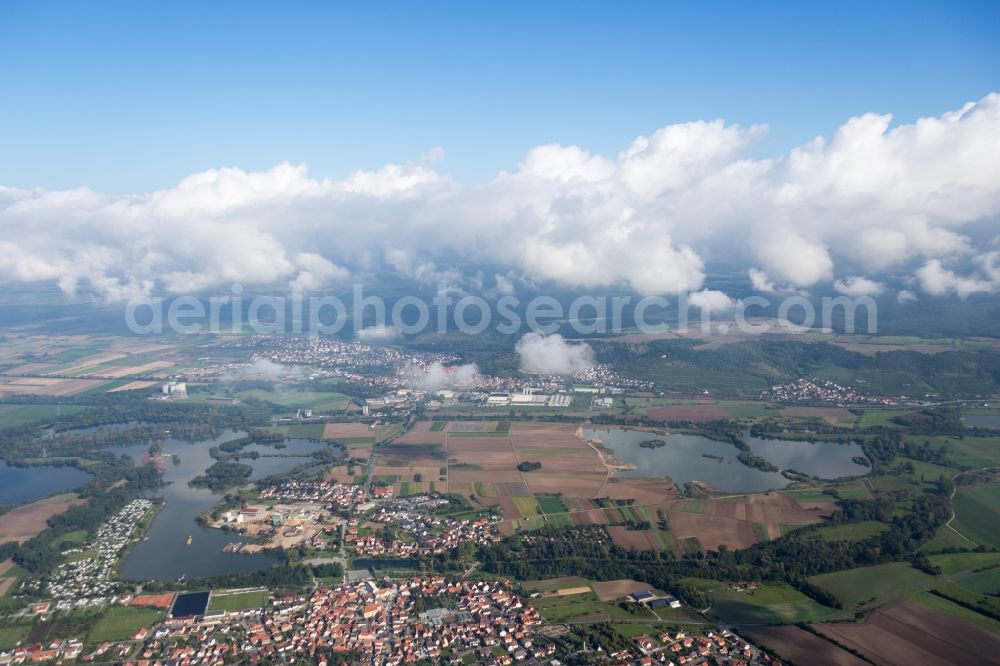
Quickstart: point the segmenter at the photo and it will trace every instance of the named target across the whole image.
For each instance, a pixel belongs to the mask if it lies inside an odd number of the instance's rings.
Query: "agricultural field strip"
[[[677,504],[687,502],[697,502],[701,498],[680,498],[676,499],[671,499],[660,502],[640,504],[634,504],[627,507],[607,507],[604,509],[596,508],[573,510],[569,510],[549,513],[543,511],[543,515],[547,517],[558,516],[569,516],[577,514],[585,514],[597,510],[616,509],[627,508],[632,510],[641,509],[652,509],[665,508],[665,505],[669,504],[671,509],[675,509]],[[730,499],[740,497],[744,497],[758,493],[742,493],[735,495],[729,495],[714,497],[711,499]],[[486,495],[483,499],[488,499],[495,496]]]
[[[913,582],[890,592],[882,597],[866,603],[853,609],[841,616],[833,616],[829,621],[834,621],[840,619],[848,620],[854,618],[856,613],[872,610],[897,598],[912,593],[932,589],[944,583],[955,582],[979,573],[977,569],[982,567],[981,562],[968,569],[951,574],[933,577]]]

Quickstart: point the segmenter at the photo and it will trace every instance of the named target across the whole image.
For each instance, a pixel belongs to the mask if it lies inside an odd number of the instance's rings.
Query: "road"
[[[365,496],[368,500],[373,496],[371,491],[373,482],[373,476],[377,455],[373,450],[369,457],[364,488]]]

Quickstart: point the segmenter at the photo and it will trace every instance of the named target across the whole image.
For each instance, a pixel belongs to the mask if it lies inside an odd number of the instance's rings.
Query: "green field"
[[[567,511],[567,507],[559,496],[551,495],[539,494],[535,496],[542,512],[546,514],[559,513],[563,513]]]
[[[977,612],[958,605],[948,600],[927,592],[915,592],[908,596],[921,604],[957,618],[982,627],[995,633],[1000,633],[1000,623]]]
[[[782,491],[782,493],[793,499],[803,503],[816,502],[830,502],[835,501],[833,497],[825,493],[820,489],[815,488],[806,488],[808,489]]]
[[[975,468],[995,466],[1000,466],[1000,437],[939,437],[921,438],[928,440],[934,448],[944,445],[947,449],[949,458],[962,465]]]
[[[854,569],[811,577],[809,581],[826,589],[839,598],[846,608],[857,606],[874,598],[880,598],[914,583],[934,580],[930,576],[913,567],[908,563],[898,562]]]
[[[549,526],[559,528],[567,528],[575,526],[572,519],[568,514],[554,514],[552,515],[546,515],[545,519]]]
[[[57,550],[63,550],[81,545],[86,542],[88,534],[88,530],[77,530],[61,534],[53,540],[50,545]]]
[[[601,603],[593,592],[583,594],[562,596],[551,596],[531,600],[531,603],[545,619],[551,622],[563,622],[570,619],[588,616],[601,612]]]
[[[299,424],[290,426],[288,430],[288,436],[292,438],[317,439],[322,439],[325,427],[325,423],[311,423],[307,424]]]
[[[293,411],[299,409],[310,408],[319,412],[341,411],[347,407],[350,402],[349,396],[336,392],[295,391],[291,390],[278,392],[259,389],[240,393],[240,397],[252,397],[279,405]]]
[[[409,497],[415,495],[423,494],[423,484],[420,482],[400,482],[400,497]]]
[[[986,553],[957,553],[932,555],[928,558],[932,565],[941,567],[943,576],[964,571],[968,571],[1000,563],[1000,553],[984,552]],[[962,579],[964,583],[967,579]]]
[[[857,499],[866,500],[871,498],[871,495],[862,481],[853,481],[847,483],[831,486],[831,488],[835,489],[839,497],[843,499]]]
[[[719,401],[717,404],[724,409],[731,418],[742,419],[759,418],[776,415],[779,411],[767,402],[753,401]]]
[[[79,405],[30,405],[0,404],[0,429],[17,426],[36,421],[52,419],[79,413],[89,408]]]
[[[834,610],[821,605],[790,586],[782,584],[763,584],[758,590],[737,592],[724,583],[704,580],[706,581],[690,581],[706,590],[712,602],[711,616],[723,622],[737,624],[788,623],[822,619],[834,614]]]
[[[1000,547],[1000,489],[1000,484],[984,484],[984,485],[961,489],[955,494],[954,503],[956,517],[951,526],[964,536],[979,545],[990,547]]]
[[[556,623],[582,619],[599,619],[622,620],[630,622],[637,620],[655,620],[656,618],[650,610],[644,607],[636,607],[625,609],[614,603],[601,602],[593,592],[583,594],[560,596],[549,596],[531,600],[531,605],[538,609],[539,613],[548,621]],[[646,627],[643,631],[639,631],[633,635],[647,634],[650,628]]]
[[[992,595],[996,596],[1000,591],[1000,567],[996,567],[970,576],[962,579],[958,585],[979,595]]]
[[[541,512],[538,501],[533,496],[519,496],[511,498],[513,501],[520,515],[526,518],[539,515]]]
[[[974,547],[973,543],[961,536],[949,527],[945,526],[941,526],[935,534],[935,536],[925,543],[922,549],[925,552],[938,552],[949,548],[966,549]]]
[[[264,608],[267,604],[269,593],[267,589],[260,589],[241,592],[230,593],[226,592],[213,592],[210,599],[207,610],[212,611],[231,611],[249,609]]]
[[[106,611],[88,633],[88,642],[97,643],[105,641],[126,640],[132,638],[140,628],[148,628],[163,617],[163,612],[155,609],[113,606]]]
[[[14,624],[16,625],[0,626],[0,649],[9,649],[14,647],[25,639],[32,627],[32,624]]]
[[[859,422],[859,427],[863,428],[867,428],[879,426],[887,426],[898,427],[890,420],[897,416],[901,416],[912,412],[912,410],[865,409]]]

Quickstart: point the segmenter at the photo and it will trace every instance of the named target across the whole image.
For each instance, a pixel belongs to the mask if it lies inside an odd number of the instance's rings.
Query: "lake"
[[[191,578],[258,571],[280,562],[278,558],[262,554],[225,553],[222,549],[228,543],[253,541],[229,531],[202,527],[196,524],[196,518],[211,509],[225,493],[217,493],[205,488],[192,488],[187,483],[216,461],[209,454],[209,448],[246,435],[239,432],[229,432],[215,439],[194,443],[171,438],[163,442],[163,454],[179,456],[179,464],[166,463],[163,479],[168,485],[149,494],[165,498],[166,504],[156,517],[146,535],[147,539],[137,544],[121,566],[120,575],[128,580],[172,580],[184,576]],[[302,456],[324,447],[324,443],[307,440],[289,440],[287,448],[249,446],[244,451],[255,450],[264,455],[279,454],[286,457],[262,457],[257,460],[241,460],[254,468],[254,479],[290,469],[308,459]],[[138,465],[148,450],[147,443],[109,449],[130,456]],[[189,535],[193,542],[187,544]]]
[[[968,414],[963,417],[964,426],[971,427],[979,427],[995,429],[1000,429],[1000,414]]]
[[[614,429],[584,429],[584,435],[589,439],[597,439],[622,462],[634,465],[636,469],[619,471],[616,476],[645,478],[670,477],[678,486],[696,480],[726,492],[758,492],[787,486],[790,482],[778,472],[767,472],[746,466],[737,459],[738,451],[733,445],[696,435],[677,434],[659,435],[650,432],[618,428]],[[869,468],[851,461],[854,456],[864,456],[861,447],[855,444],[817,443],[758,439],[745,434],[744,439],[752,451],[783,470],[790,469],[824,478],[868,474]],[[654,450],[639,446],[641,441],[660,438],[667,444]]]
[[[15,505],[44,498],[52,494],[67,491],[85,484],[93,478],[91,474],[70,466],[29,466],[21,467],[8,465],[5,461],[0,460],[0,503]]]

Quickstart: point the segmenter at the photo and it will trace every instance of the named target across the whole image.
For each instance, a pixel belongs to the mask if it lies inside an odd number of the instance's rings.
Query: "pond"
[[[313,453],[331,445],[327,442],[305,439],[289,439],[284,442],[285,448],[277,448],[273,446],[255,444],[245,447],[240,454],[255,452],[261,455],[255,460],[241,457],[240,462],[250,464],[254,470],[250,478],[252,482],[278,473],[287,471],[300,464],[310,461]]]
[[[996,429],[1000,429],[1000,414],[968,414],[963,417],[963,424],[968,427],[978,427]]]
[[[11,466],[0,459],[0,503],[15,505],[44,498],[52,494],[67,491],[85,484],[93,478],[91,474],[70,466],[56,466],[52,465],[36,466]]]
[[[155,518],[143,541],[137,544],[123,564],[119,573],[123,578],[133,580],[173,580],[183,576],[191,578],[258,571],[280,562],[278,558],[262,554],[225,553],[222,548],[228,543],[253,541],[229,531],[202,527],[196,524],[196,518],[211,509],[225,495],[203,488],[193,488],[187,483],[216,461],[209,454],[209,448],[246,435],[239,432],[229,432],[215,439],[194,443],[171,438],[163,442],[163,454],[176,456],[177,465],[169,461],[164,468],[163,480],[170,485],[149,493],[166,499],[166,505]],[[241,460],[254,468],[254,479],[288,470],[307,460],[308,453],[324,447],[324,443],[307,440],[289,440],[287,448],[280,449],[264,446],[245,447],[244,451],[258,450],[263,456],[256,460]],[[139,465],[148,451],[147,443],[109,449],[129,456]],[[276,453],[282,457],[269,457]]]
[[[787,486],[790,482],[778,472],[767,472],[746,466],[737,459],[738,451],[733,445],[696,435],[678,434],[660,435],[645,431],[616,428],[612,429],[584,429],[585,438],[598,440],[621,462],[634,465],[635,469],[619,471],[617,476],[651,478],[668,476],[679,486],[697,480],[725,492],[758,492]],[[854,456],[864,456],[861,447],[856,444],[817,443],[791,441],[763,440],[745,435],[744,439],[752,451],[783,470],[791,469],[824,478],[866,474],[869,468],[851,461]],[[651,439],[662,439],[666,444],[659,448],[643,448],[639,443]]]

